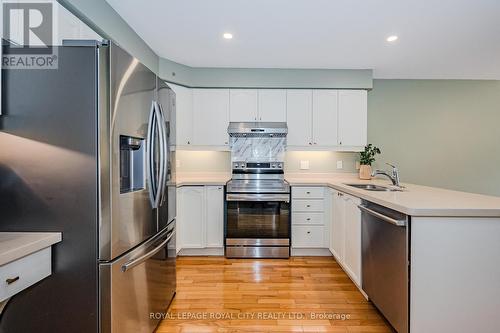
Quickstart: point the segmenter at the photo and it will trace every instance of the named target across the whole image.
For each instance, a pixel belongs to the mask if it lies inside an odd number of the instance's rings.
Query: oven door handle
[[[266,194],[258,193],[260,194],[254,193],[250,194],[244,193],[232,194],[228,193],[226,196],[226,201],[267,201],[282,202],[286,202],[286,203],[290,202],[290,194]]]

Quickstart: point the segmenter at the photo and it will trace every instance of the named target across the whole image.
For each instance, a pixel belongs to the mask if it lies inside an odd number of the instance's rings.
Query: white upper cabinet
[[[252,122],[256,121],[269,122],[286,122],[286,90],[282,89],[230,89],[230,122]]]
[[[228,145],[228,136],[227,129],[229,121],[229,89],[193,89],[193,144],[197,146],[223,146]]]
[[[191,145],[193,140],[193,93],[192,89],[168,83],[176,95],[176,109],[174,114],[175,132],[175,145],[180,146],[187,145]]]
[[[296,90],[287,90],[286,94],[287,116],[288,133],[287,138],[287,146],[303,146],[312,145],[312,90],[306,90],[298,89]]]
[[[339,127],[338,140],[340,146],[357,147],[365,146],[367,142],[367,92],[364,90],[339,90],[338,94],[339,102]]]
[[[367,144],[367,93],[363,90],[343,90],[320,89],[316,90],[287,90],[287,121],[289,131],[287,141],[289,149],[312,150],[333,150],[337,149],[358,151]]]
[[[258,92],[258,121],[269,122],[286,122],[286,90],[282,89],[260,89]]]
[[[230,89],[230,122],[249,122],[258,121],[258,90],[254,89]]]
[[[336,146],[338,141],[337,135],[338,129],[338,90],[313,90],[313,136],[312,140],[314,146]]]

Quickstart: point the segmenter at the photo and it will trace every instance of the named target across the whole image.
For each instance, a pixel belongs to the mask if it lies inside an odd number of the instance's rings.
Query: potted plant
[[[371,144],[367,144],[369,145],[366,145],[363,152],[360,152],[360,161],[359,178],[367,180],[371,179],[372,170],[371,166],[374,161],[375,161],[375,157],[376,155],[381,153],[380,149],[376,147]]]

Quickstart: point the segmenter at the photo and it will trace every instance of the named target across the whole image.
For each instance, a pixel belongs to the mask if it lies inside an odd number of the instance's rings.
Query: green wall
[[[374,87],[368,96],[368,140],[381,148],[382,152],[376,166],[385,168],[384,162],[392,162],[400,168],[402,181],[419,184],[500,196],[500,81],[446,80],[374,80]]]
[[[190,87],[220,87],[243,88],[336,88],[359,89],[372,89],[372,69],[290,69],[268,68],[213,68],[191,67],[176,63],[164,58],[160,58],[159,69],[159,76],[168,81]]]

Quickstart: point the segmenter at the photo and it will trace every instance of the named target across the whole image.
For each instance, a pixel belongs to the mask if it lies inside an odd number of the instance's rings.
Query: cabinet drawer
[[[41,280],[51,274],[51,247],[48,247],[39,251],[4,265],[0,267],[0,300],[4,300],[23,290]],[[10,284],[6,280],[13,280]]]
[[[324,226],[303,226],[293,225],[292,228],[292,247],[297,248],[324,248]]]
[[[311,198],[322,199],[324,198],[324,188],[322,187],[292,187],[292,198],[305,199]]]
[[[302,212],[322,212],[324,209],[324,200],[306,200],[296,199],[292,201],[292,207],[293,211]]]
[[[293,213],[292,216],[292,224],[313,225],[323,225],[324,223],[324,214],[322,213]]]

